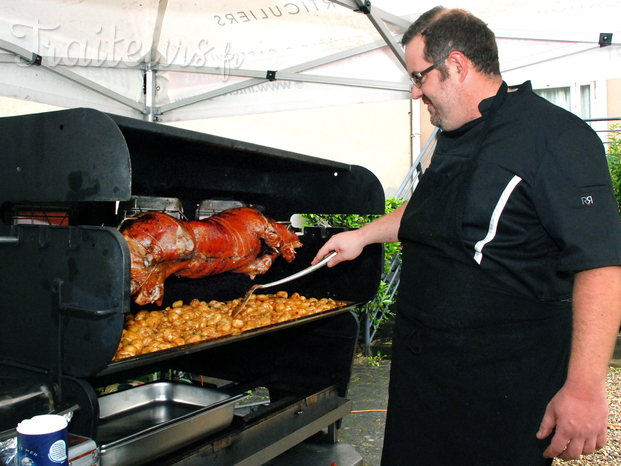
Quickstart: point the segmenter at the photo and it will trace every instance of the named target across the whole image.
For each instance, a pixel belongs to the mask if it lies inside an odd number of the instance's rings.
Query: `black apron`
[[[549,402],[565,381],[570,348],[572,319],[571,302],[566,299],[543,301],[523,294],[506,285],[501,278],[489,274],[473,259],[474,251],[463,246],[461,231],[465,202],[480,149],[497,112],[508,95],[504,82],[487,113],[475,127],[476,140],[473,153],[460,156],[459,168],[448,174],[426,170],[403,216],[399,234],[403,247],[403,263],[393,344],[389,398],[382,466],[451,466],[459,464],[477,466],[535,466],[552,464],[542,456],[552,437],[541,441],[535,437]]]

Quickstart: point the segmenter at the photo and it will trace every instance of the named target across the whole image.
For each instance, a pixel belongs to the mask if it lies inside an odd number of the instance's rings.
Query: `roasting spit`
[[[253,206],[277,221],[288,222],[295,213],[383,214],[384,193],[377,178],[366,169],[266,147],[107,114],[89,109],[75,109],[0,119],[0,143],[4,149],[0,185],[0,286],[2,327],[0,338],[0,394],[6,395],[0,405],[0,436],[9,437],[17,421],[38,414],[73,409],[69,433],[94,440],[102,451],[101,463],[114,464],[134,439],[150,446],[166,430],[166,438],[181,438],[195,419],[205,430],[191,428],[198,434],[168,446],[153,457],[131,457],[131,463],[164,465],[265,464],[314,435],[335,443],[340,420],[352,409],[346,394],[359,330],[354,308],[375,296],[383,267],[383,250],[378,244],[366,249],[359,259],[332,269],[324,268],[283,286],[282,290],[319,298],[332,298],[350,303],[335,310],[238,334],[113,362],[126,315],[139,310],[130,297],[130,266],[128,246],[117,227],[129,213],[146,210],[167,210],[186,218],[201,218],[226,205]],[[304,269],[324,242],[340,229],[313,227],[297,232],[302,244],[293,263],[276,260],[266,274],[255,278],[225,273],[200,279],[168,278],[163,307],[179,300],[229,300],[242,296],[253,284],[273,282]],[[172,411],[187,409],[187,403],[171,400],[168,393],[140,408],[141,391],[153,387],[184,386],[200,398],[207,393],[223,394],[225,401],[195,407],[174,419],[148,421],[144,428],[111,440],[105,425],[111,418],[123,425],[123,413],[151,412],[160,401]],[[240,406],[240,400],[258,387],[267,389],[270,401],[249,408]],[[131,400],[125,411],[111,412],[106,400]],[[110,387],[122,387],[118,395],[101,395]],[[146,377],[158,379],[150,385],[136,385]],[[215,421],[226,411],[224,423]]]

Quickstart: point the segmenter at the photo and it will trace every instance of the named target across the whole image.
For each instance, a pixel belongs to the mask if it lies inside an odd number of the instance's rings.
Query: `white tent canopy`
[[[249,0],[240,0],[212,5],[216,2],[189,2],[182,0],[143,1],[115,0],[82,2],[23,0],[4,7],[0,24],[0,47],[8,52],[1,56],[0,74],[5,96],[39,101],[64,106],[89,105],[103,110],[132,116],[153,115],[167,121],[280,110],[320,105],[396,99],[407,96],[409,81],[400,64],[365,15],[353,13],[351,9],[326,0],[279,1],[263,5]],[[388,18],[407,27],[407,21],[384,14]],[[380,65],[370,69],[369,61]]]
[[[224,2],[191,2],[184,0],[23,0],[4,3],[0,17],[0,95],[66,107],[88,106],[107,112],[160,121],[175,121],[409,98],[409,80],[403,68],[403,55],[397,43],[408,24],[436,2],[393,0],[275,0],[232,0]],[[621,77],[620,2],[527,0],[504,3],[485,0],[465,0],[461,2],[444,2],[444,6],[465,8],[485,19],[498,37],[503,75],[512,85],[550,72],[582,79]]]

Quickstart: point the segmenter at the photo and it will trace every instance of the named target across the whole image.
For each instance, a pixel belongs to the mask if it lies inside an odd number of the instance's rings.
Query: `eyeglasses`
[[[437,66],[438,65],[434,64],[429,67],[420,73],[414,74],[411,77],[411,81],[413,85],[414,86],[420,89],[422,85],[422,78],[437,67]]]

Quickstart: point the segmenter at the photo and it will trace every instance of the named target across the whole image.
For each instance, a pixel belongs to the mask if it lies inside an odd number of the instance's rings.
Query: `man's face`
[[[426,105],[430,115],[430,120],[433,125],[445,130],[453,130],[462,125],[454,122],[455,109],[459,104],[458,96],[450,77],[443,77],[442,73],[437,69],[433,69],[422,78],[422,84],[420,88],[414,86],[412,90],[412,98],[421,100]],[[405,57],[408,73],[411,76],[427,69],[432,64],[424,59],[424,49],[425,43],[422,36],[418,35],[411,42],[406,45],[405,52]],[[443,65],[439,63],[435,65]]]

